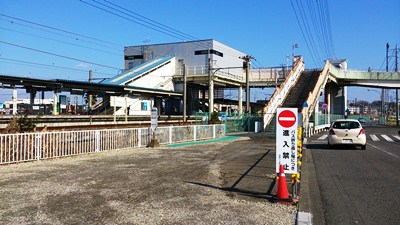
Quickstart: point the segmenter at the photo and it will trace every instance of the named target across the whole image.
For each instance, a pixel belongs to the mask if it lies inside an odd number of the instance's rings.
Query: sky
[[[95,79],[112,77],[123,68],[123,46],[177,42],[198,39],[214,39],[254,57],[253,67],[267,67],[285,64],[288,56],[292,54],[293,44],[299,44],[294,50],[295,55],[303,55],[306,68],[321,68],[324,60],[329,58],[348,59],[348,69],[383,71],[385,67],[386,42],[392,50],[400,41],[400,0],[337,0],[333,1],[325,0],[268,0],[241,1],[229,0],[204,0],[200,1],[188,0],[148,0],[144,1],[130,0],[58,0],[54,1],[42,0],[0,0],[0,74],[45,79],[68,79],[82,81],[88,80],[88,70],[93,70]],[[371,101],[379,99],[379,92],[368,91],[364,88],[349,87],[348,99],[354,99]],[[130,13],[115,15],[97,8],[111,3]],[[151,29],[147,19],[151,19],[158,26],[165,25],[176,31],[172,34],[156,27]],[[317,6],[316,2],[326,7],[316,16],[306,10]],[[11,99],[11,91],[0,90],[0,102]],[[325,21],[329,26],[319,27],[316,21]],[[133,15],[148,22],[138,20],[127,15]],[[179,36],[176,32],[183,33],[186,38]],[[389,68],[394,66],[394,57]],[[20,92],[22,97],[29,97]]]

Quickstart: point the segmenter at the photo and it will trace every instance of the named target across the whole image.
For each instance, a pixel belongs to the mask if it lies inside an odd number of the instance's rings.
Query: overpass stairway
[[[314,88],[318,80],[318,77],[320,73],[320,70],[307,70],[309,71],[304,71],[299,78],[297,82],[292,88],[289,93],[287,97],[284,101],[282,105],[282,107],[289,108],[296,108],[300,111],[304,102],[305,101],[306,101],[309,94]]]
[[[309,93],[313,91],[316,85],[321,72],[320,70],[308,70],[302,72],[294,86],[290,90],[287,96],[280,107],[289,108],[297,108],[300,113],[303,105],[303,103],[308,99]],[[265,129],[268,137],[275,137],[276,133],[276,116],[274,116],[270,123]]]

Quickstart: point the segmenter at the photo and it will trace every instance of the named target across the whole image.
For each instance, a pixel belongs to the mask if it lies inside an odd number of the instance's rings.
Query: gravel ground
[[[0,166],[0,224],[293,224],[296,207],[270,203],[266,199],[244,196],[226,191],[230,184],[236,174],[229,174],[233,167],[228,165],[232,158],[232,151],[249,152],[250,158],[264,154],[265,149],[241,149],[237,146],[249,144],[253,141],[243,137],[234,141],[174,148],[163,147],[154,149],[127,149],[59,159]],[[257,176],[258,180],[265,179],[265,187],[269,185],[266,173],[264,177]],[[245,162],[241,170],[244,172],[250,168]],[[222,171],[230,166],[231,170]],[[276,165],[270,165],[272,169]],[[239,158],[240,154],[235,153]]]

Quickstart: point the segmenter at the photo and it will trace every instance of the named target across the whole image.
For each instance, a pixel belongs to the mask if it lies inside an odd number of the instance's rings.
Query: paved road
[[[398,224],[400,217],[400,204],[399,200],[400,194],[400,178],[399,174],[400,168],[400,135],[397,133],[398,129],[385,127],[371,126],[366,126],[367,140],[367,150],[363,150],[347,147],[342,147],[335,149],[328,149],[327,142],[324,133],[312,137],[308,142],[307,147],[312,153],[322,205],[323,215],[314,215],[316,219],[327,224]],[[312,201],[318,203],[318,196],[314,195]]]

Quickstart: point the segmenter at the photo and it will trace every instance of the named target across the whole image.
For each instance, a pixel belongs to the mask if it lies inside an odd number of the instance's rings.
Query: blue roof
[[[111,78],[109,78],[100,83],[104,84],[123,85],[125,85],[137,77],[162,65],[167,62],[173,58],[173,56],[169,56],[165,57],[158,57],[148,61],[125,72],[119,75],[117,75]]]

